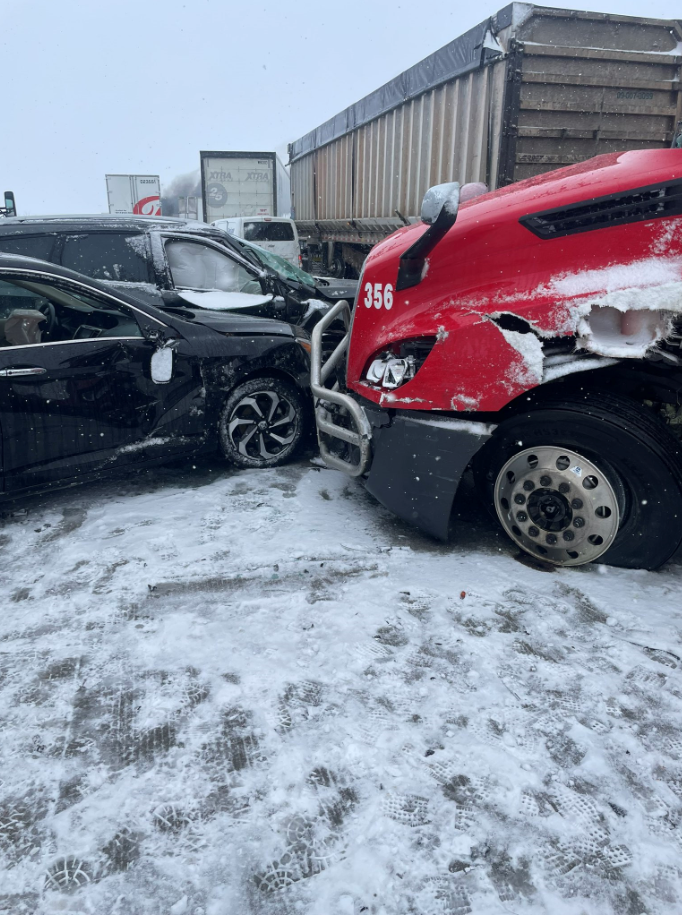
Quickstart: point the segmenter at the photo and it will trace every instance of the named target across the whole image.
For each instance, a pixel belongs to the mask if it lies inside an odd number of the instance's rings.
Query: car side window
[[[53,249],[55,240],[54,236],[44,235],[26,235],[8,236],[0,235],[0,252],[2,253],[33,257],[43,260],[49,260]]]
[[[133,311],[113,302],[101,301],[79,292],[72,292],[51,284],[20,280],[0,280],[0,348],[110,337],[143,337]]]
[[[260,294],[262,290],[260,284],[248,270],[227,255],[201,243],[176,239],[166,241],[165,248],[174,286],[198,290],[216,290],[228,292],[242,292]]]
[[[94,232],[86,235],[69,235],[64,238],[62,257],[63,266],[99,280],[136,283],[149,282],[149,270],[146,253],[145,236],[119,233]]]
[[[249,241],[257,242],[264,241],[273,242],[294,240],[293,226],[289,223],[277,222],[244,222],[244,238]]]

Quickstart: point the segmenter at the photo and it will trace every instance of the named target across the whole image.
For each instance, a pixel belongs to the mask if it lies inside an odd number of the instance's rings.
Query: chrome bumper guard
[[[320,453],[327,466],[343,471],[353,477],[363,475],[370,462],[371,427],[363,410],[355,400],[338,390],[338,381],[331,387],[324,386],[332,371],[341,361],[347,351],[350,338],[351,310],[347,301],[341,300],[316,324],[312,332],[311,367],[311,385],[315,408],[315,415]],[[322,335],[337,320],[343,320],[346,333],[327,360],[323,364],[322,345]],[[323,434],[358,447],[360,453],[358,463],[347,461],[330,452],[323,439]],[[350,417],[351,429],[334,423],[328,408],[330,404],[342,407]]]

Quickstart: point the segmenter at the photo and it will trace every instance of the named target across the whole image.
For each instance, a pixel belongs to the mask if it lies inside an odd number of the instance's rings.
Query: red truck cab
[[[655,568],[670,557],[682,542],[682,414],[677,405],[682,402],[682,149],[636,151],[606,155],[497,190],[459,205],[458,184],[433,187],[425,197],[421,223],[401,229],[374,248],[365,262],[349,335],[330,360],[322,364],[321,334],[344,310],[338,305],[313,337],[313,387],[321,452],[330,465],[364,478],[368,489],[389,508],[437,537],[446,538],[454,496],[464,470],[471,465],[481,494],[512,539],[529,554],[557,565],[577,565],[600,558],[614,564]],[[347,348],[346,376],[337,372]]]

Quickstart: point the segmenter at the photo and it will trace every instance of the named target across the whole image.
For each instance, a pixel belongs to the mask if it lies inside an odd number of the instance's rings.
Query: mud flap
[[[487,424],[416,413],[395,416],[388,424],[386,414],[375,414],[373,410],[365,409],[373,427],[373,459],[366,485],[368,491],[386,507],[398,516],[438,539],[447,540],[449,520],[456,491],[462,475],[472,457],[490,437],[495,427]]]

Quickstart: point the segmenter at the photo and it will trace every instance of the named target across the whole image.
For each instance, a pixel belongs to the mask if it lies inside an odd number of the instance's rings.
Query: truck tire
[[[628,399],[605,392],[591,392],[586,396],[547,401],[502,422],[475,461],[474,472],[479,492],[513,541],[530,555],[559,566],[576,566],[599,559],[606,564],[627,568],[657,569],[673,555],[682,540],[682,449],[661,421],[644,407]]]
[[[298,450],[305,433],[305,411],[302,397],[294,385],[275,377],[257,377],[249,380],[236,387],[227,398],[219,417],[219,435],[222,452],[228,460],[240,467],[265,468],[278,466],[290,460]]]

